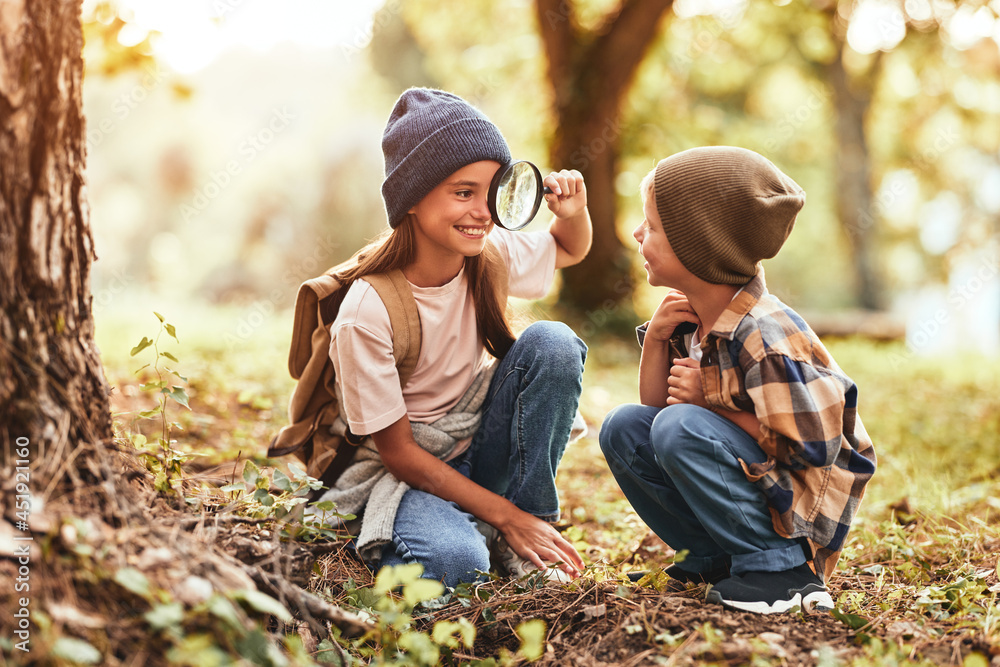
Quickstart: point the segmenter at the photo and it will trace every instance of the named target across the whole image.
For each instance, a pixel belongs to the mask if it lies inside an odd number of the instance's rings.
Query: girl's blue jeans
[[[620,488],[644,522],[674,550],[688,549],[690,553],[677,565],[688,572],[701,573],[729,565],[734,576],[750,571],[785,571],[807,561],[799,541],[782,537],[773,530],[771,515],[762,492],[746,478],[738,459],[750,463],[766,461],[766,455],[751,436],[727,419],[701,407],[682,403],[661,408],[629,404],[617,407],[606,416],[599,437],[601,447]]]
[[[485,488],[511,501],[520,509],[551,522],[559,517],[559,502],[555,482],[556,470],[567,444],[580,396],[586,346],[565,324],[545,321],[533,323],[522,333],[496,369],[483,406],[483,420],[466,453],[448,463]],[[424,565],[424,577],[438,579],[451,588],[464,581],[474,581],[490,569],[489,549],[471,514],[431,493],[410,489],[404,494],[395,518],[392,542],[383,547],[380,566],[418,562]]]

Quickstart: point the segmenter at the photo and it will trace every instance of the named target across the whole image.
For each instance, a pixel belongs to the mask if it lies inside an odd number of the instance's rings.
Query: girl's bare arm
[[[388,471],[411,487],[456,503],[464,510],[495,527],[503,534],[514,551],[541,569],[545,569],[545,562],[563,562],[562,569],[572,576],[578,576],[584,564],[575,548],[548,523],[518,508],[508,500],[480,486],[419,446],[414,440],[408,419],[404,416],[388,427],[371,435]]]

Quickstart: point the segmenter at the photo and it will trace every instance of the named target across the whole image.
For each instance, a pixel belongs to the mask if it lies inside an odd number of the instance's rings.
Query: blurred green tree
[[[696,145],[723,143],[744,145],[791,166],[809,182],[811,223],[806,238],[814,255],[817,242],[825,245],[821,263],[794,248],[776,260],[776,274],[815,304],[883,309],[900,282],[899,256],[916,257],[929,267],[942,263],[920,247],[917,214],[900,223],[902,199],[932,200],[943,188],[957,192],[975,214],[976,186],[958,182],[950,153],[966,140],[987,156],[997,131],[990,128],[997,76],[997,42],[987,38],[974,48],[958,43],[957,26],[990,25],[996,9],[978,0],[942,5],[920,1],[875,3],[852,0],[751,1],[720,6],[632,0],[527,0],[491,4],[478,11],[455,12],[450,3],[413,0],[401,9],[436,81],[463,94],[486,89],[491,115],[498,106],[513,118],[544,120],[514,125],[523,138],[547,145],[552,167],[585,168],[597,234],[590,258],[564,273],[560,299],[565,304],[587,312],[625,313],[631,289],[628,257],[621,251],[625,228],[616,229],[616,186],[630,212],[637,178],[659,157]],[[919,185],[904,197],[885,190],[896,172],[913,172]],[[527,5],[535,12],[534,26],[528,25]],[[831,273],[842,276],[835,287],[828,279]]]
[[[577,169],[583,174],[588,188],[588,201],[594,225],[594,243],[588,257],[578,265],[564,269],[559,303],[574,310],[585,311],[617,309],[631,294],[630,259],[616,233],[617,212],[615,186],[621,137],[623,103],[638,67],[659,32],[660,23],[673,4],[672,0],[623,0],[597,21],[595,27],[587,30],[581,26],[574,0],[536,0],[537,22],[548,65],[547,75],[552,94],[554,114],[554,132],[550,146],[550,163]]]

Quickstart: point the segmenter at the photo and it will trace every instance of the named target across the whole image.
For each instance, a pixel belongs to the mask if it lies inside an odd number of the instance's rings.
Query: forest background
[[[177,664],[207,664],[198,655],[278,665],[282,661],[525,659],[533,650],[513,622],[544,617],[543,660],[654,663],[986,664],[1000,661],[1000,2],[862,0],[861,2],[506,0],[492,3],[255,1],[84,2],[86,194],[97,259],[92,274],[93,314],[107,380],[112,386],[116,443],[135,450],[140,465],[125,477],[167,498],[179,488],[189,511],[218,506],[218,471],[250,487],[237,514],[272,522],[231,537],[259,542],[276,517],[252,502],[261,479],[277,485],[288,463],[265,459],[266,442],[284,422],[291,311],[298,284],[344,259],[384,227],[380,133],[397,94],[411,85],[445,87],[478,104],[503,130],[516,158],[529,159],[543,168],[580,168],[588,177],[599,242],[577,271],[564,272],[548,298],[516,306],[523,316],[569,320],[590,346],[582,409],[592,433],[569,453],[559,479],[567,526],[596,573],[592,582],[595,599],[553,598],[572,632],[544,607],[530,610],[531,587],[508,593],[525,611],[498,634],[496,613],[482,594],[450,601],[470,607],[475,649],[432,635],[433,608],[393,607],[378,635],[336,643],[253,597],[231,592],[225,598],[243,616],[222,632],[206,620],[229,613],[197,606],[158,570],[155,548],[163,548],[147,534],[112,567],[97,547],[82,555],[85,513],[59,512],[58,470],[44,492],[52,507],[46,534],[52,554],[76,554],[63,563],[59,591],[75,611],[44,604],[33,658],[51,663],[124,662],[130,646]],[[771,624],[665,607],[654,580],[633,593],[614,579],[627,570],[664,564],[674,556],[646,531],[613,485],[594,438],[604,414],[617,403],[634,400],[637,351],[631,329],[653,310],[663,291],[649,288],[637,263],[630,231],[641,219],[637,184],[660,158],[696,145],[736,144],[765,154],[805,188],[808,202],[782,252],[765,263],[769,288],[816,325],[843,366],[862,386],[862,416],[875,439],[881,463],[843,561],[838,586],[840,616],[828,625],[801,618]],[[316,576],[308,587],[328,602],[378,617],[370,572]],[[138,341],[165,332],[156,349],[178,359],[175,385],[156,414]],[[410,632],[409,613],[430,639],[423,653],[400,639]],[[114,599],[87,601],[84,592],[104,582]],[[116,634],[100,630],[100,619],[128,619]],[[295,612],[284,591],[257,583]],[[91,526],[90,545],[114,539]],[[170,448],[154,447],[159,431],[166,433]],[[284,657],[258,658],[266,644]]]

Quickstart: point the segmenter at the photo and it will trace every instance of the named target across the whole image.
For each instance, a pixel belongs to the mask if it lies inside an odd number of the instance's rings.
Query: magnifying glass
[[[543,186],[541,173],[535,165],[527,161],[516,161],[503,166],[498,170],[491,183],[488,194],[488,204],[494,222],[509,230],[518,230],[529,224],[538,211],[543,195],[551,192],[550,188]]]

